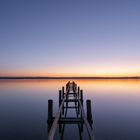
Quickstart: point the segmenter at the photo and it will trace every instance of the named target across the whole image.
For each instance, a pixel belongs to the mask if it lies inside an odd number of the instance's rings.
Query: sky
[[[0,0],[0,76],[140,76],[140,7],[140,0]]]

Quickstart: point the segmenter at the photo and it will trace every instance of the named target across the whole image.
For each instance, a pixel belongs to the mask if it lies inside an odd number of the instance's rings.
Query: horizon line
[[[0,79],[140,79],[140,76],[0,76]]]

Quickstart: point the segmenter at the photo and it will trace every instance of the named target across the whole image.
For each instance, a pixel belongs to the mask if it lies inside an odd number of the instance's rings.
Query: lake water
[[[62,88],[66,84],[68,80],[0,80],[0,140],[7,140],[11,139],[14,140],[47,140],[47,117],[48,99],[54,99],[54,116],[58,109],[58,90]],[[84,97],[84,107],[86,99],[91,99],[92,103],[93,124],[93,128],[95,140],[140,140],[140,80],[74,80],[80,87],[83,91]],[[79,139],[78,126],[72,124],[70,125],[66,125],[64,133],[64,139],[71,140],[71,139],[75,140]],[[82,135],[82,139],[85,140],[89,138],[85,127]],[[60,135],[58,131],[56,133],[56,140],[60,140]]]

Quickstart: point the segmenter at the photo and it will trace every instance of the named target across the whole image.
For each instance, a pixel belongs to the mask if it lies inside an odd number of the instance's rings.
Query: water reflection
[[[54,105],[54,112],[57,112],[58,108],[58,90],[69,80],[0,80],[0,139],[3,140],[13,139],[22,140],[30,140],[32,139],[39,140],[37,139],[44,140],[47,138],[47,127],[46,123],[47,117],[47,100],[51,99],[55,100]],[[139,110],[140,102],[140,80],[74,80],[84,91],[84,100],[88,99],[92,99],[92,109],[94,121],[94,126],[95,140],[139,140],[140,138],[139,129],[140,131],[140,108]],[[65,125],[64,139],[79,139],[79,136],[77,136],[78,128],[74,125]],[[87,139],[87,134],[85,130],[83,134],[83,139]],[[58,139],[59,131],[56,136],[56,139]],[[71,115],[71,112],[68,113]]]

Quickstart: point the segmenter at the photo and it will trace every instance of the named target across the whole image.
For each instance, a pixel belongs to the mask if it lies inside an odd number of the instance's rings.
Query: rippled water
[[[47,140],[47,122],[46,124],[47,117],[48,99],[53,99],[54,103],[54,116],[58,109],[58,91],[62,86],[66,84],[68,80],[0,80],[0,140],[7,140],[11,139],[16,140]],[[140,80],[75,80],[76,83],[83,89],[84,93],[84,106],[86,99],[92,99],[92,111],[94,122],[93,127],[95,140],[140,140]],[[71,139],[75,140],[79,139],[78,126],[70,124],[72,125],[66,125],[64,133],[64,139]],[[82,134],[82,139],[87,139],[88,137],[85,127],[84,130],[81,134]],[[57,131],[55,139],[60,139],[60,135]],[[71,114],[71,112],[68,113]]]

